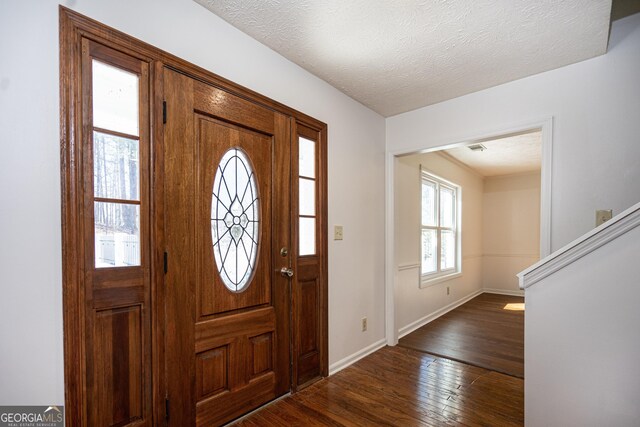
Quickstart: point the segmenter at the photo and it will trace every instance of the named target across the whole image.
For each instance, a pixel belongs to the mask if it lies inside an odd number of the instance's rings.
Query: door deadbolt
[[[287,247],[282,247],[280,251],[280,254],[282,257],[286,257],[288,255],[288,251]]]

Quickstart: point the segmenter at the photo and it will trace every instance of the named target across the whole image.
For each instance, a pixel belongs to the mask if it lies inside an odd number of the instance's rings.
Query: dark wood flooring
[[[523,303],[525,298],[484,293],[399,340],[399,346],[413,349],[521,378],[524,378],[524,311],[504,310],[505,305]]]
[[[236,423],[237,426],[519,426],[524,422],[524,396],[522,379],[401,347],[385,347],[351,366],[295,394],[284,398],[269,405]]]

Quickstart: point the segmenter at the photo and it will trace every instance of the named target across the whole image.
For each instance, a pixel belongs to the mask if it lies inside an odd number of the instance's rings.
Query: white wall
[[[345,240],[329,244],[329,358],[332,363],[384,338],[384,154],[385,122],[383,118],[229,25],[191,0],[66,0],[64,5],[105,23],[328,123],[329,129],[329,224],[344,225]],[[0,3],[0,165],[0,234],[3,240],[0,253],[0,404],[60,404],[64,401],[63,368],[59,147],[58,1],[43,0],[5,0]],[[360,332],[360,320],[365,315],[369,320],[367,333]]]
[[[484,181],[482,211],[483,251],[482,285],[485,290],[520,292],[516,274],[538,261],[540,250],[540,192],[541,184],[539,172],[486,177]]]
[[[640,23],[640,13],[613,23],[608,54],[602,56],[396,116],[387,119],[386,138],[387,149],[391,152],[410,151],[463,141],[481,135],[495,135],[507,128],[535,122],[553,116],[552,214],[552,249],[555,250],[594,227],[595,209],[613,209],[617,214],[640,200],[640,145],[638,141],[640,133]]]
[[[525,342],[525,420],[528,427],[549,426],[583,427],[616,426],[638,426],[640,418],[638,399],[640,395],[640,311],[637,306],[640,299],[640,264],[637,259],[640,252],[640,226],[636,228],[526,289]]]
[[[482,226],[483,180],[481,176],[449,160],[439,153],[428,153],[395,158],[394,192],[395,196],[394,217],[396,234],[395,247],[396,326],[401,336],[421,325],[430,316],[449,305],[481,289],[482,281]],[[420,289],[419,285],[420,241],[420,167],[421,163],[424,168],[437,175],[461,186],[462,190],[462,276]],[[446,287],[450,287],[450,295],[446,293]]]

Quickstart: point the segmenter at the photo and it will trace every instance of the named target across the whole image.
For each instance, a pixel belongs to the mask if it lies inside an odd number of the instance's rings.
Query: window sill
[[[457,278],[462,276],[462,271],[458,271],[454,272],[448,274],[426,279],[421,277],[419,288],[422,289],[430,287],[443,282]]]

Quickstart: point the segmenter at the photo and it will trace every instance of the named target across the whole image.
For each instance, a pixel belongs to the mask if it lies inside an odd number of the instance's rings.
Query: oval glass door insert
[[[247,287],[255,269],[259,239],[259,200],[255,175],[248,157],[240,148],[235,147],[228,150],[223,156],[217,168],[212,191],[211,222],[213,249],[217,269],[224,284],[228,289],[234,292],[241,292]]]

